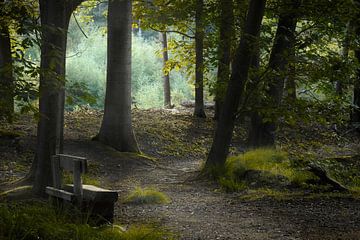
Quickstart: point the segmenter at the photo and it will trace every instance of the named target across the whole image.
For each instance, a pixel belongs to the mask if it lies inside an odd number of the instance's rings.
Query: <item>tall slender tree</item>
[[[37,133],[37,148],[36,155],[29,177],[34,176],[34,192],[38,195],[44,195],[46,186],[52,182],[51,173],[51,156],[59,151],[59,141],[63,126],[63,103],[62,99],[63,95],[65,80],[65,60],[67,36],[67,30],[71,14],[74,10],[83,0],[70,0],[66,1],[58,0],[49,1],[45,0],[40,0],[40,13],[42,34],[41,47],[41,61],[40,66],[41,70],[40,79],[40,93],[39,106],[40,116]]]
[[[107,80],[106,85],[105,108],[103,119],[98,138],[101,142],[123,152],[139,152],[139,148],[132,129],[131,108],[131,36],[132,14],[132,5],[131,0],[110,0],[108,8],[108,35],[107,58]]]
[[[252,57],[256,49],[261,24],[264,13],[266,0],[250,0],[248,13],[245,25],[244,32],[237,50],[233,65],[231,77],[228,85],[226,94],[219,120],[215,132],[215,134],[209,155],[206,162],[205,168],[209,170],[213,168],[223,167],[227,157],[232,136],[235,122],[240,100],[243,95],[246,82],[248,78],[248,73]]]
[[[165,30],[164,32],[160,32],[161,41],[162,43],[163,63],[163,73],[164,71],[163,78],[163,83],[164,103],[164,107],[167,108],[171,108],[171,96],[170,79],[170,75],[169,71],[165,70],[167,61],[169,60],[168,53],[168,47],[167,34]]]
[[[195,27],[195,50],[196,54],[195,71],[195,103],[194,116],[201,118],[205,118],[206,116],[204,108],[204,59],[203,55],[204,35],[205,37],[204,30],[204,21],[203,17],[204,13],[204,0],[196,0]]]

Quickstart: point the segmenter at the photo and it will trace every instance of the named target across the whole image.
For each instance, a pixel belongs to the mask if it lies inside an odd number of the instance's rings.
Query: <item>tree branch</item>
[[[160,30],[150,26],[149,28],[154,31],[164,33],[164,32],[167,33],[176,33],[192,39],[195,39],[195,36],[191,36],[185,33],[179,31],[173,30]]]
[[[88,37],[83,30],[80,25],[75,15],[75,13],[72,14],[78,27],[82,33],[85,37],[85,38],[89,38]]]

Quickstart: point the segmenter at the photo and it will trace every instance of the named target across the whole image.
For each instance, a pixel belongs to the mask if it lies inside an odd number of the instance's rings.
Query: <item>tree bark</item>
[[[132,128],[131,109],[131,36],[132,14],[132,6],[130,0],[113,0],[109,1],[108,12],[108,27],[107,66],[107,77],[105,103],[105,109],[102,123],[98,138],[101,142],[123,152],[140,152]]]
[[[72,11],[82,2],[78,0],[70,1],[55,0],[53,1],[40,0],[40,14],[42,31],[41,54],[41,59],[40,68],[41,68],[39,93],[40,91],[39,105],[40,117],[38,125],[37,148],[36,157],[30,170],[34,173],[29,173],[28,177],[34,176],[34,183],[33,187],[34,193],[41,196],[45,196],[45,188],[52,183],[51,168],[51,156],[55,154],[59,151],[61,135],[63,131],[63,101],[65,78],[65,61],[66,51],[67,31],[70,18]]]
[[[345,38],[342,44],[341,55],[343,59],[343,60],[347,61],[348,59],[350,47],[351,37],[351,22],[349,21],[346,26]],[[342,82],[341,81],[337,81],[335,87],[336,92],[338,96],[342,96],[343,95],[344,87]]]
[[[234,18],[233,7],[233,0],[221,0],[220,3],[221,16],[220,19],[220,32],[218,52],[219,62],[218,60],[218,65],[217,82],[215,88],[215,112],[214,119],[218,120],[226,89],[227,84],[229,80],[230,74],[231,50],[233,31]]]
[[[355,80],[354,86],[353,99],[353,106],[354,106],[352,110],[351,121],[352,123],[359,124],[360,122],[360,69],[358,69],[357,72],[357,76]],[[357,59],[359,63],[360,61],[360,49],[356,49],[355,52],[355,56]],[[360,29],[359,29],[357,34],[360,35]]]
[[[289,11],[289,6],[284,5],[278,21],[278,24],[273,47],[270,56],[269,63],[269,67],[272,71],[269,80],[269,87],[266,94],[269,95],[271,107],[279,107],[282,101],[284,85],[286,79],[285,74],[289,77],[289,59],[292,53],[292,49],[294,45],[295,37],[294,33],[296,28],[297,19],[294,12],[298,6],[297,2],[291,4],[291,11]],[[275,143],[277,124],[277,119],[272,119],[264,122],[261,115],[257,113],[252,122],[250,133],[257,132],[257,137],[253,136],[249,136],[252,146],[256,147],[263,146],[273,146]]]
[[[218,123],[209,155],[206,162],[205,169],[212,171],[213,168],[223,168],[228,154],[229,147],[232,137],[235,122],[240,100],[242,98],[244,91],[244,87],[246,83],[251,60],[258,41],[258,36],[264,12],[266,0],[251,0],[249,4],[249,8],[244,30],[244,33],[241,39],[235,58],[232,71],[223,106]]]
[[[171,108],[171,97],[170,78],[170,74],[169,72],[165,72],[163,76],[163,82],[164,102],[164,108],[169,109]],[[165,69],[167,61],[168,61],[168,51],[167,38],[167,34],[166,32],[162,32],[160,33],[161,37],[163,51],[163,69]]]
[[[11,50],[10,36],[8,26],[0,26],[0,119],[3,118],[11,122],[14,111],[14,89],[13,68]]]
[[[203,54],[204,32],[203,14],[204,8],[204,0],[196,0],[196,8],[195,23],[196,27],[195,38],[196,62],[195,71],[195,103],[194,116],[201,118],[205,118],[206,116],[204,109],[204,98],[203,79],[204,63]]]

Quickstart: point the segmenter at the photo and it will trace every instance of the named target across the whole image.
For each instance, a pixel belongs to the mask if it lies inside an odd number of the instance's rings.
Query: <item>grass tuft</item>
[[[144,188],[136,187],[125,199],[124,203],[141,204],[165,204],[170,203],[170,198],[165,194],[159,191],[154,188]]]

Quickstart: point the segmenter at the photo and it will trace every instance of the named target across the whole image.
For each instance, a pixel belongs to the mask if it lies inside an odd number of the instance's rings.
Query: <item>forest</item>
[[[60,239],[93,240],[138,239],[304,239],[317,240],[360,239],[360,0],[87,0],[0,0],[0,239]]]

